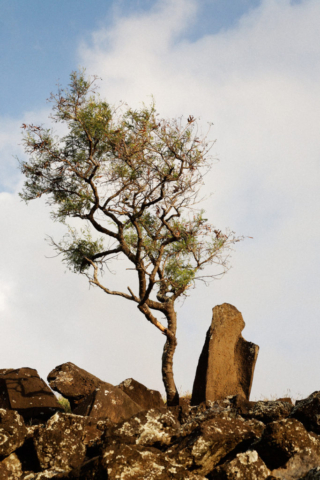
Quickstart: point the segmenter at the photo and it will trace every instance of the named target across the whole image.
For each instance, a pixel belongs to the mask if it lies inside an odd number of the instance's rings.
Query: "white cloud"
[[[134,106],[154,95],[161,116],[193,115],[202,117],[203,130],[207,121],[215,121],[212,136],[219,139],[212,152],[221,158],[206,180],[206,190],[215,192],[205,206],[212,220],[219,227],[229,226],[241,234],[253,236],[238,247],[233,257],[233,268],[223,279],[207,289],[199,287],[179,310],[178,345],[176,357],[176,382],[184,390],[191,389],[194,373],[214,305],[228,301],[242,311],[247,326],[243,336],[261,346],[252,396],[282,394],[288,389],[306,395],[320,387],[314,366],[320,362],[318,344],[319,320],[319,209],[320,205],[319,172],[320,141],[318,131],[320,106],[318,25],[320,17],[320,3],[315,0],[304,1],[297,5],[285,0],[265,0],[260,7],[249,12],[235,28],[189,42],[185,33],[192,22],[202,22],[197,16],[195,0],[163,1],[149,13],[115,19],[113,27],[94,32],[91,44],[81,44],[79,55],[88,72],[102,76],[101,95],[113,102],[123,100]],[[85,281],[71,274],[65,274],[59,260],[45,260],[44,253],[51,254],[43,240],[45,232],[61,235],[62,229],[48,220],[48,213],[42,204],[25,207],[13,195],[0,196],[0,220],[10,234],[1,240],[5,256],[0,283],[12,282],[7,294],[3,289],[8,323],[3,328],[15,349],[7,348],[3,355],[12,367],[15,360],[46,371],[61,362],[70,360],[115,384],[130,375],[154,388],[161,388],[160,365],[162,338],[128,302],[108,297],[97,291],[88,291]],[[125,276],[111,279],[119,283]]]

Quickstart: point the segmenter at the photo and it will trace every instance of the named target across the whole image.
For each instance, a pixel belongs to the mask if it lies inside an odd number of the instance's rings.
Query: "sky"
[[[181,393],[191,391],[198,360],[211,319],[213,306],[228,302],[242,313],[245,323],[244,338],[260,346],[250,399],[275,398],[287,395],[302,399],[320,388],[320,308],[319,253],[320,231],[320,50],[319,37],[320,5],[319,0],[94,0],[75,0],[48,2],[37,0],[0,0],[0,220],[1,224],[0,311],[1,344],[0,368],[35,367],[43,378],[57,365],[70,361],[114,385],[130,377],[164,393],[161,376],[161,359],[164,337],[128,302],[89,287],[86,279],[69,272],[44,239],[48,234],[59,240],[66,231],[62,225],[52,222],[49,210],[42,199],[25,204],[18,197],[24,182],[16,159],[26,160],[21,143],[21,124],[26,123],[50,125],[50,104],[46,100],[57,84],[66,85],[72,70],[85,66],[88,74],[101,76],[100,95],[113,105],[122,100],[136,108],[154,96],[158,113],[165,118],[196,116],[203,133],[211,121],[210,139],[217,140],[211,152],[216,159],[203,187],[204,194],[213,194],[202,203],[208,218],[219,230],[228,228],[247,238],[236,246],[227,275],[206,287],[200,284],[178,307],[178,343],[174,365],[175,381]],[[107,280],[112,286],[126,285],[133,280],[120,262]]]

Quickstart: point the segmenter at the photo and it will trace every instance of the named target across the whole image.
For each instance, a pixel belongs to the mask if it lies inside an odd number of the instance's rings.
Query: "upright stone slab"
[[[205,343],[201,354],[199,360],[194,383],[193,388],[191,404],[196,405],[209,400],[213,401],[225,398],[225,397],[238,394],[249,400],[254,370],[259,348],[258,346],[243,339],[241,333],[245,325],[241,313],[232,305],[225,303],[213,308],[213,315],[211,325],[206,335]]]

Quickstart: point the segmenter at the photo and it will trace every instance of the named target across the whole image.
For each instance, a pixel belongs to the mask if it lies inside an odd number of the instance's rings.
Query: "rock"
[[[319,480],[320,478],[320,466],[317,467],[312,469],[306,474],[306,475],[301,478],[301,480]]]
[[[247,412],[242,414],[246,418],[254,418],[266,424],[271,422],[280,420],[289,417],[289,416],[293,409],[293,405],[287,402],[279,401],[259,401],[255,402],[251,408],[249,408]]]
[[[21,464],[18,458],[15,453],[13,453],[1,461],[0,462],[0,480],[16,480],[20,479],[22,475],[22,471]]]
[[[209,480],[237,480],[241,479],[248,480],[265,480],[270,475],[270,471],[254,449],[246,452],[237,454],[233,461],[227,462],[213,470],[207,477]]]
[[[57,367],[49,373],[47,378],[50,386],[53,390],[59,392],[61,395],[69,400],[72,410],[86,397],[93,393],[102,381],[98,378],[86,371],[78,367],[74,363],[68,362]]]
[[[143,408],[141,409],[148,410],[154,408],[159,408],[164,407],[164,403],[161,396],[160,392],[154,390],[150,390],[142,384],[131,378],[124,381],[117,386],[125,393],[137,404]]]
[[[252,343],[245,341],[241,335],[241,332],[245,325],[241,313],[232,305],[226,303],[213,308],[213,315],[211,325],[207,333],[205,343],[199,359],[196,375],[193,387],[191,405],[196,405],[208,400],[212,401],[239,394],[249,400],[255,364],[257,359],[259,347]]]
[[[21,368],[19,369],[0,369],[0,397],[3,397],[0,401],[2,405],[7,405],[5,408],[16,410],[26,419],[33,418],[37,418],[45,420],[51,416],[56,412],[62,409],[53,393],[43,380],[39,376],[35,369],[27,368]]]
[[[0,456],[8,456],[20,447],[24,442],[25,438],[27,434],[27,429],[25,425],[22,417],[15,411],[10,410],[0,409]]]
[[[259,442],[256,443],[254,447],[262,459],[270,470],[277,469],[284,466],[288,461],[292,457],[296,454],[300,455],[306,452],[312,453],[317,456],[320,455],[320,439],[313,433],[308,433],[301,422],[295,419],[285,419],[280,421],[270,423],[266,427]]]
[[[316,433],[320,433],[320,392],[316,391],[309,396],[305,399],[297,401],[291,413],[291,417],[296,419],[303,423],[307,430],[310,430]]]
[[[313,467],[317,467],[319,464],[320,456],[306,450],[305,452],[296,454],[292,457],[289,460],[283,467],[272,471],[272,474],[275,478],[283,480],[300,480],[306,476],[310,471]]]
[[[184,467],[176,463],[172,463],[170,459],[166,458],[165,454],[154,448],[150,447],[143,447],[140,445],[117,445],[108,447],[104,450],[101,463],[108,475],[108,480],[117,480],[117,479],[134,480],[205,480],[205,478],[194,473],[186,471]]]
[[[119,388],[112,385],[106,382],[101,382],[99,387],[73,410],[73,414],[89,416],[98,420],[107,418],[116,423],[126,420],[132,416],[143,410],[143,408],[138,405],[127,395]]]
[[[240,445],[244,448],[249,448],[253,441],[260,437],[265,426],[256,420],[248,421],[241,419],[226,416],[205,421],[189,435],[179,440],[177,444],[169,448],[166,453],[187,468],[192,470],[201,475],[206,475],[230,452]]]
[[[139,445],[150,446],[161,448],[170,444],[172,438],[178,434],[180,425],[176,418],[171,412],[164,408],[160,409],[152,409],[147,411],[143,411],[132,417],[128,420],[117,425],[112,429],[109,430],[106,435],[106,441],[108,445],[112,445],[122,443],[130,444],[134,443]]]
[[[38,458],[42,469],[58,469],[68,471],[81,465],[85,457],[86,451],[86,447],[83,441],[85,433],[86,418],[71,414],[57,413],[49,419],[46,425],[41,427],[35,435],[34,442]]]

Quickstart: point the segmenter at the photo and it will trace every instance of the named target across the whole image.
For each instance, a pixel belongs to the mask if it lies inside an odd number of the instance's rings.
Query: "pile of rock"
[[[0,370],[0,479],[11,480],[69,479],[90,480],[136,480],[140,479],[151,480],[223,480],[320,479],[320,391],[293,405],[289,400],[250,402],[240,394],[213,402],[207,401],[191,407],[185,400],[178,407],[165,407],[159,392],[148,389],[131,378],[116,386],[104,382],[71,363],[66,363],[53,370],[48,377],[50,386],[70,401],[72,413],[64,413],[53,393],[33,369]]]

